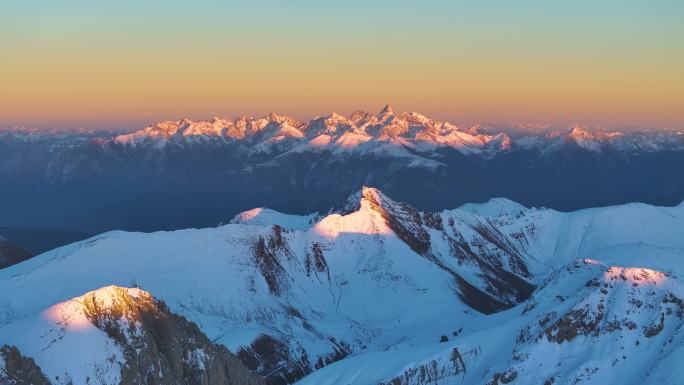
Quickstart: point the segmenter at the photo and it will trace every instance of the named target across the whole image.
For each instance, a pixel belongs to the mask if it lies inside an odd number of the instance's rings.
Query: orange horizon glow
[[[593,3],[585,1],[564,5],[540,5],[525,1],[513,5],[499,0],[489,5],[427,1],[421,5],[409,2],[322,4],[301,0],[288,5],[266,0],[254,4],[224,5],[204,1],[192,6],[174,1],[142,6],[129,0],[117,5],[93,5],[71,0],[59,6],[38,0],[39,6],[21,5],[5,6],[0,25],[0,85],[0,126],[138,128],[159,120],[245,115],[262,116],[271,111],[303,120],[333,112],[346,115],[356,110],[377,111],[383,104],[392,103],[397,111],[417,111],[438,120],[470,124],[480,122],[623,125],[684,128],[684,4],[674,1]]]

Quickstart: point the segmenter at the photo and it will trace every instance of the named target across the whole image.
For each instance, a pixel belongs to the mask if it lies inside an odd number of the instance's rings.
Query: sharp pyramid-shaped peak
[[[381,207],[388,203],[392,204],[396,203],[392,199],[388,197],[378,189],[373,187],[363,186],[360,190],[350,196],[349,196],[340,210],[336,211],[343,215],[359,211],[365,208]]]
[[[282,119],[283,117],[279,115],[274,112],[271,112],[267,114],[266,119],[273,121],[278,121]]]
[[[305,126],[305,124],[297,119],[286,115],[282,115],[272,112],[271,112],[261,119],[263,119],[269,122],[274,123],[281,124],[279,125],[286,124],[298,128]]]
[[[361,191],[360,210],[370,210],[376,212],[387,221],[393,221],[389,218],[394,218],[403,217],[407,215],[411,217],[410,213],[418,213],[417,210],[408,204],[396,201],[386,195],[380,190],[376,188],[363,186]]]
[[[385,207],[389,199],[377,189],[365,186],[360,190],[349,197],[341,210],[338,210],[331,215],[326,216],[313,227],[314,232],[329,238],[335,238],[341,234],[391,234],[392,230],[388,225],[386,216]]]
[[[324,121],[327,125],[346,124],[350,124],[350,122],[348,118],[344,116],[334,112],[332,112],[332,113],[324,117]]]
[[[363,186],[361,190],[362,199],[367,200],[373,201],[380,202],[384,200],[390,200],[378,189],[373,187]]]
[[[574,124],[568,133],[568,136],[576,140],[603,140],[612,138],[618,136],[624,135],[621,131],[612,131],[606,130],[601,127],[591,127]]]
[[[423,114],[413,111],[411,112],[401,113],[400,117],[410,123],[414,124],[429,125],[433,124],[433,120]]]
[[[352,122],[360,125],[369,122],[375,118],[371,113],[365,111],[359,110],[350,114],[349,119]]]
[[[195,123],[192,119],[186,117],[182,119],[178,122],[179,127],[180,126],[187,126],[191,125]]]
[[[387,103],[380,111],[377,116],[379,120],[383,120],[390,116],[394,116],[394,111],[391,105]]]

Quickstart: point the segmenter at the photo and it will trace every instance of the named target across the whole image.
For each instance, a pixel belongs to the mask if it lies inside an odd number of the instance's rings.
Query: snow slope
[[[450,341],[416,346],[404,345],[391,350],[367,352],[329,366],[303,379],[297,384],[439,384],[444,385],[467,384],[541,383],[546,384],[679,384],[683,373],[680,364],[684,340],[681,335],[684,307],[682,300],[684,286],[668,275],[647,269],[608,267],[592,259],[570,263],[552,276],[527,304],[490,317],[479,330],[448,337]]]
[[[185,320],[169,313],[165,306],[141,289],[107,286],[53,306],[0,329],[0,340],[18,349],[22,354],[33,358],[46,378],[53,384],[71,385],[76,384],[137,384],[142,379],[148,383],[176,383],[180,379],[186,384],[235,384],[238,377],[240,384],[262,384],[263,380],[251,375],[235,356],[214,345],[192,325]],[[226,376],[228,367],[234,374]]]
[[[548,209],[526,208],[503,198],[435,213],[417,211],[408,205],[393,201],[376,189],[365,188],[351,198],[343,208],[326,216],[292,216],[261,208],[242,213],[229,224],[215,228],[149,233],[110,232],[55,250],[0,271],[0,342],[11,341],[52,375],[66,357],[33,344],[27,336],[36,330],[51,330],[55,325],[40,312],[107,285],[141,288],[167,303],[170,310],[196,323],[211,340],[224,345],[269,383],[352,384],[450,384],[528,382],[545,376],[561,383],[602,383],[618,381],[640,383],[664,377],[682,353],[679,306],[684,252],[684,205],[670,208],[633,204],[563,213]],[[614,359],[626,374],[612,374]],[[626,348],[625,358],[616,354]],[[612,324],[617,318],[622,330]]]

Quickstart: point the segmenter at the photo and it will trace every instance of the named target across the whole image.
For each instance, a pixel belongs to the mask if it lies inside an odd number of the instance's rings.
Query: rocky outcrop
[[[240,360],[223,346],[212,343],[199,329],[195,324],[178,315],[172,314],[164,303],[155,299],[143,290],[109,287],[85,295],[81,299],[85,315],[97,328],[103,331],[121,347],[126,361],[121,373],[121,385],[141,384],[168,385],[255,385],[264,384],[263,379],[253,374],[242,364]]]
[[[3,345],[0,349],[0,385],[49,385],[50,383],[36,364],[33,359],[23,356],[15,346]]]
[[[682,287],[670,274],[644,268],[608,267],[596,261],[585,260],[574,262],[563,269],[534,295],[522,314],[536,314],[535,321],[520,330],[509,366],[506,370],[493,374],[490,384],[525,383],[546,379],[546,384],[561,383],[602,383],[601,378],[633,369],[654,351],[660,351],[665,358],[680,343],[679,334],[684,326],[684,302],[674,293],[682,293]],[[573,369],[572,360],[565,358],[574,354],[579,357],[592,354],[592,359],[583,361]],[[536,305],[547,306],[546,310],[538,309]]]
[[[288,288],[289,284],[285,277],[286,273],[279,260],[280,256],[289,259],[293,259],[293,254],[283,239],[283,232],[285,229],[278,225],[274,225],[272,229],[272,233],[267,239],[260,237],[255,241],[252,247],[252,261],[257,266],[268,286],[270,293],[274,295],[279,295]]]
[[[610,267],[603,274],[602,279],[594,278],[585,284],[585,288],[594,288],[587,300],[570,309],[559,317],[556,312],[547,313],[539,322],[542,332],[539,337],[543,336],[549,341],[558,343],[569,342],[579,336],[597,337],[602,334],[636,330],[640,325],[645,337],[650,338],[660,333],[664,328],[665,320],[672,324],[682,324],[683,301],[661,286],[669,278],[668,274],[646,269]],[[609,314],[617,292],[624,297],[624,305],[626,310]]]
[[[316,362],[311,362],[305,350],[301,347],[294,349],[297,353],[292,353],[288,345],[268,335],[259,335],[249,346],[241,348],[237,354],[244,364],[251,370],[263,376],[268,385],[284,385],[293,383],[315,370],[345,358],[350,354],[350,347],[343,342],[338,342],[332,337],[328,337],[333,352],[324,357],[320,356]]]
[[[377,385],[412,385],[435,384],[450,383],[464,377],[467,371],[463,358],[458,348],[454,347],[450,352],[449,356],[430,360],[430,361],[407,369],[400,375],[391,379],[387,382],[382,382]],[[468,351],[466,355],[474,355],[475,351]]]
[[[295,357],[291,354],[287,345],[267,335],[261,335],[253,341],[249,347],[244,347],[238,351],[239,358],[252,370],[265,376],[267,383],[271,385],[285,385],[296,381],[311,372],[310,364],[307,356],[305,353],[300,357]]]

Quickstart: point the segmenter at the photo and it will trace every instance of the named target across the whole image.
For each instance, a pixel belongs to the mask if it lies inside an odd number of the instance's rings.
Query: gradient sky
[[[162,119],[265,114],[270,111],[305,118],[334,111],[345,114],[358,109],[376,111],[389,102],[398,110],[413,110],[456,123],[490,122],[579,123],[684,128],[684,0],[529,1],[494,0],[482,1],[303,1],[175,1],[137,0],[99,1],[7,0],[0,5],[0,127],[18,125],[45,127],[137,127]]]

